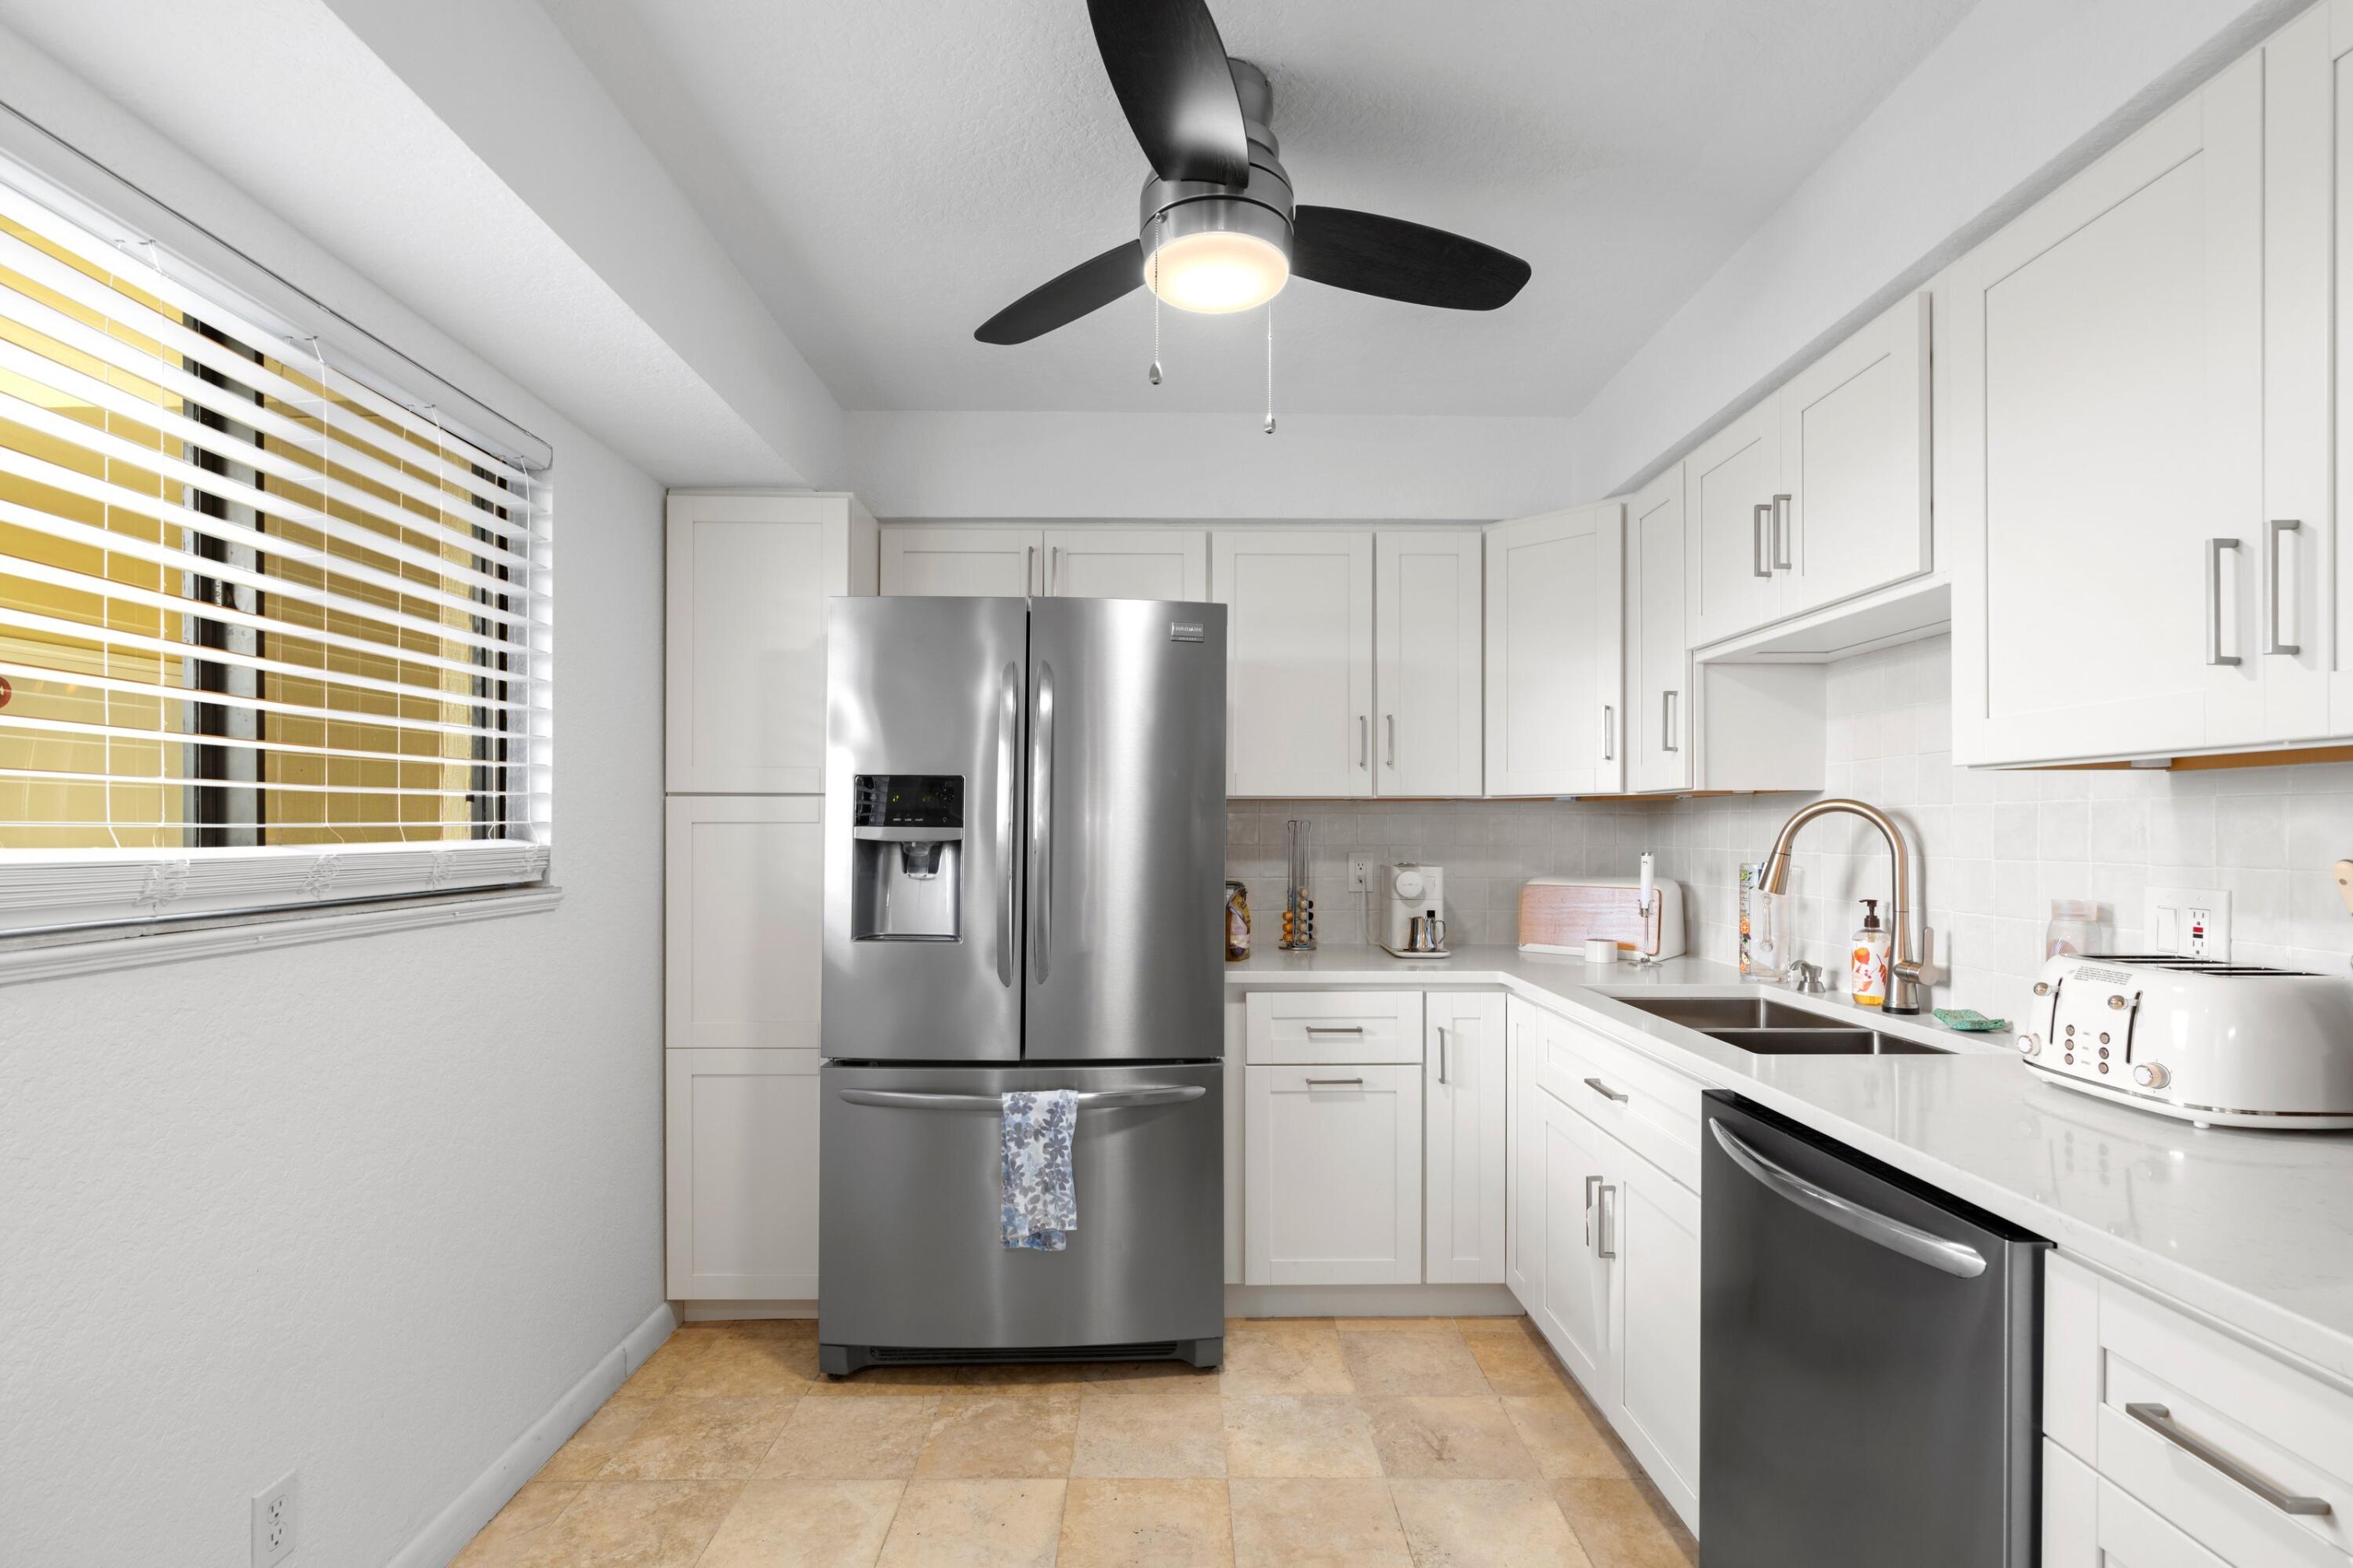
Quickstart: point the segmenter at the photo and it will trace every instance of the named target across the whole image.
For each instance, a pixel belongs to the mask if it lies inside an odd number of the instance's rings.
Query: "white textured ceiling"
[[[1275,129],[1302,202],[1369,209],[1457,230],[1525,257],[1535,275],[1515,302],[1492,314],[1435,312],[1296,282],[1275,305],[1277,404],[1294,412],[1574,414],[1822,158],[1960,18],[1970,0],[1212,0],[1229,51],[1265,68],[1275,87]],[[1094,53],[1082,0],[543,0],[845,408],[886,409],[1236,409],[1262,395],[1263,319],[1163,313],[1167,384],[1148,387],[1151,304],[1142,291],[1040,341],[1008,348],[974,343],[972,330],[1012,298],[1134,232],[1136,192],[1146,171]]]

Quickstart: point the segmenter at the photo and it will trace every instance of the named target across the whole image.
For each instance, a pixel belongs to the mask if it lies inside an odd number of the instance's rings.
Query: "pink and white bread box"
[[[1525,884],[1520,895],[1518,925],[1520,951],[1581,955],[1588,938],[1608,938],[1625,951],[1662,960],[1685,953],[1684,895],[1678,883],[1660,878],[1653,886],[1653,906],[1647,919],[1641,914],[1639,881],[1635,878],[1589,877],[1541,877]]]

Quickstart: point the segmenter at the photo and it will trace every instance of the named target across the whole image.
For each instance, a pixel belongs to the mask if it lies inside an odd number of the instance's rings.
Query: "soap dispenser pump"
[[[1861,927],[1855,934],[1851,953],[1850,997],[1857,1005],[1883,1007],[1888,991],[1891,934],[1882,927],[1877,915],[1878,899],[1864,899],[1866,913]]]

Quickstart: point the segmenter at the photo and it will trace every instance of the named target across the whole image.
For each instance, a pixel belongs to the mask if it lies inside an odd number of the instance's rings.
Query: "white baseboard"
[[[386,1568],[446,1568],[481,1529],[675,1330],[678,1319],[671,1305],[664,1301],[565,1393],[389,1562]]]
[[[691,1300],[678,1303],[685,1322],[694,1322],[761,1319],[813,1319],[818,1316],[818,1303],[813,1300]]]
[[[1501,1285],[1270,1286],[1229,1285],[1225,1286],[1225,1310],[1228,1317],[1420,1316],[1464,1316],[1518,1315],[1523,1309],[1507,1287]]]

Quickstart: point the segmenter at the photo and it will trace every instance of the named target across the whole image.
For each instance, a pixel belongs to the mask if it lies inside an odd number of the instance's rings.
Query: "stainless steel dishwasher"
[[[1905,1568],[2030,1568],[2037,1554],[2040,1307],[2042,1255],[2049,1243],[1787,1119],[1719,1090],[1706,1096],[1704,1170],[1700,1529],[1706,1568],[1822,1568],[1829,1564],[1904,1564]]]

